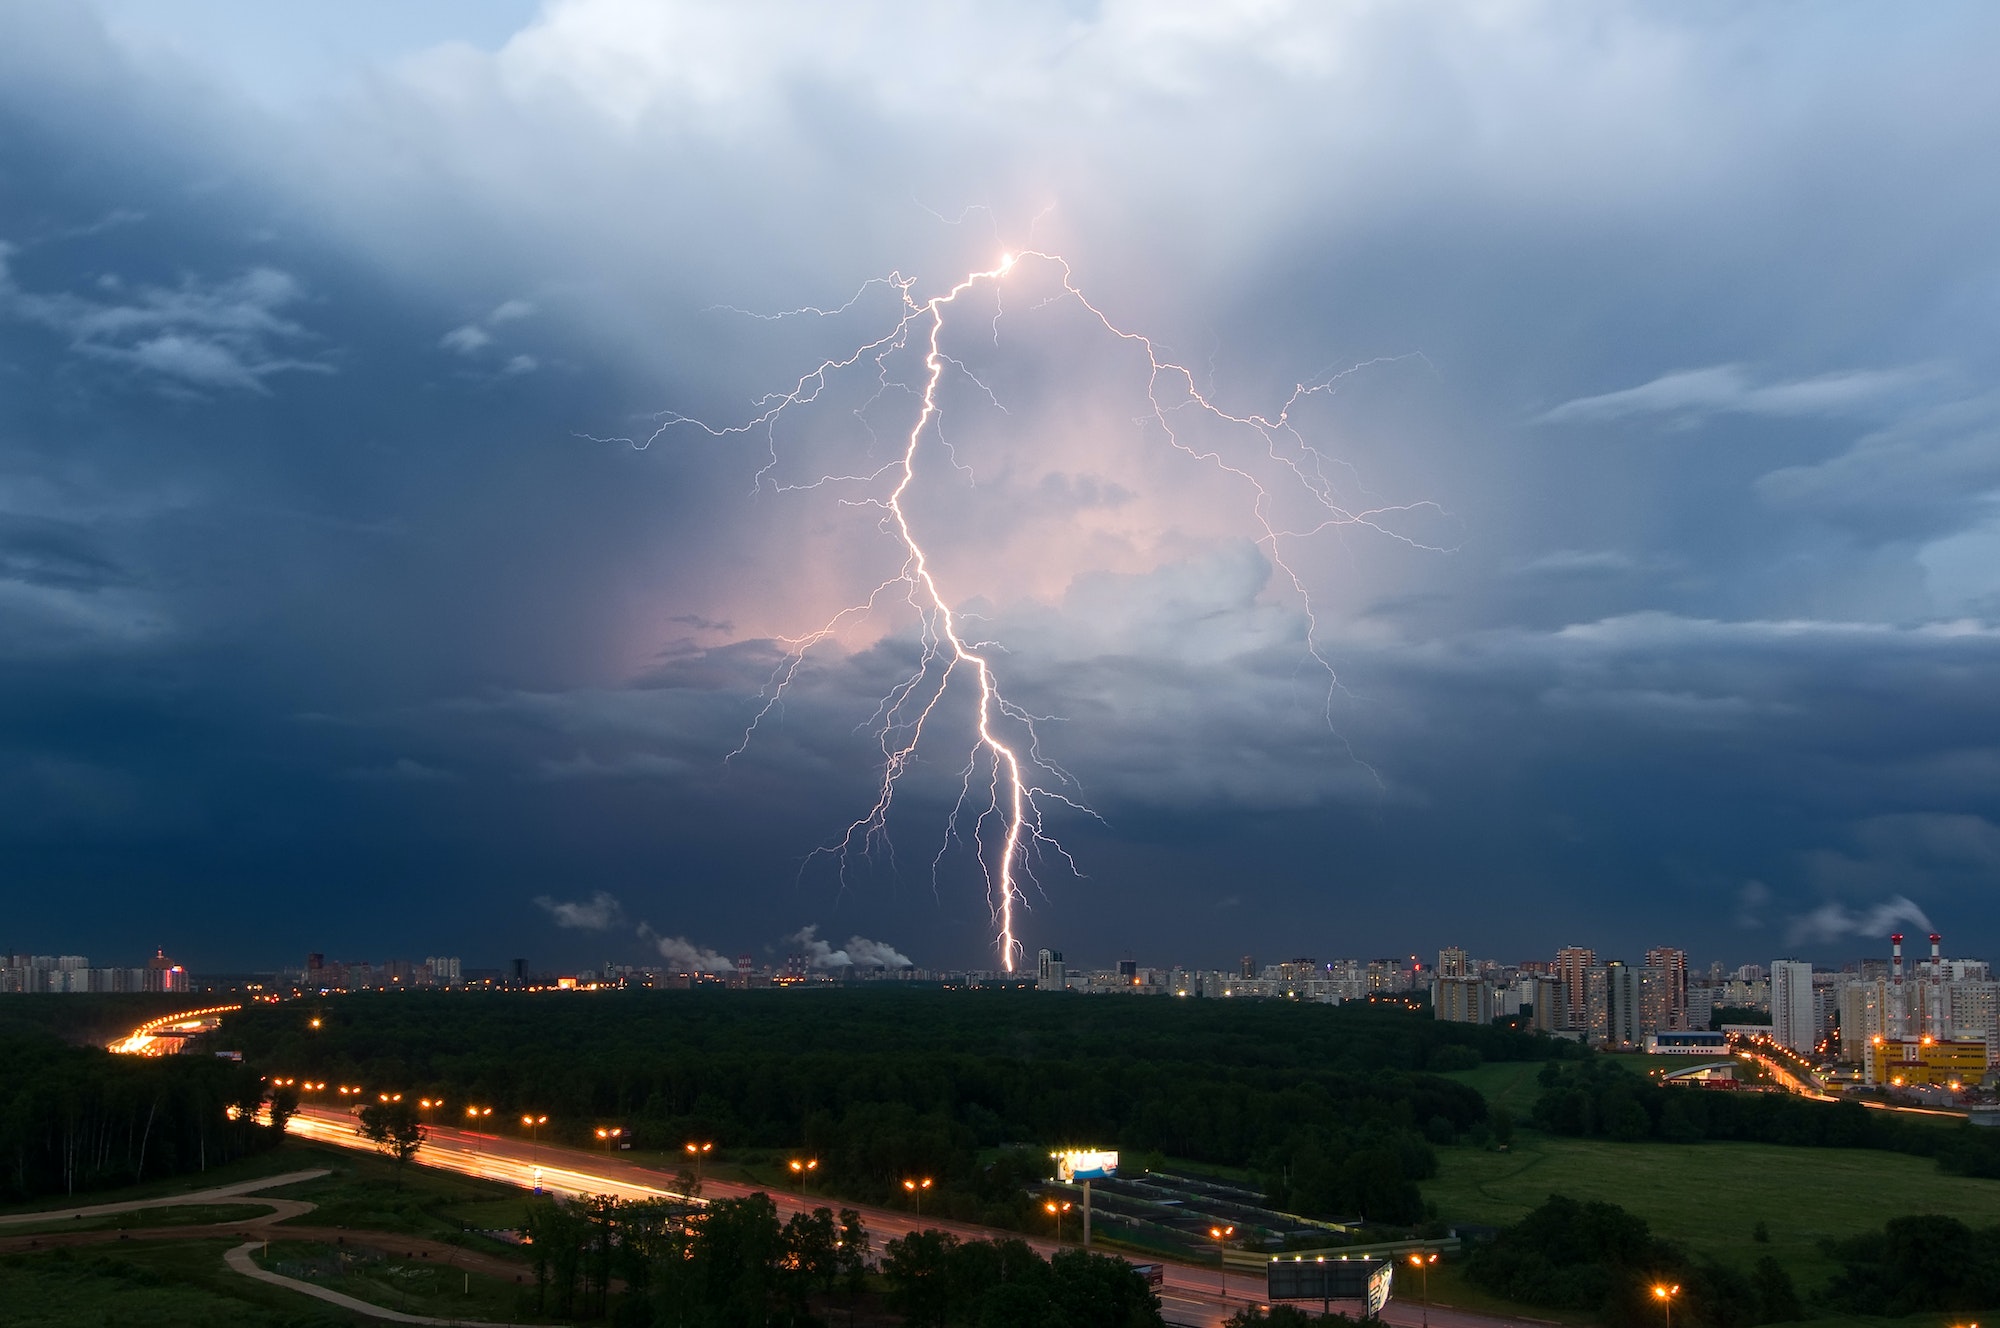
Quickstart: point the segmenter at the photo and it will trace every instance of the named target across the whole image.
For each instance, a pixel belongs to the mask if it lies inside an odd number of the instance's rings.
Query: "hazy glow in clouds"
[[[1954,938],[1993,915],[1985,857],[1999,826],[2000,486],[1999,177],[1981,168],[2000,123],[1992,6],[1715,12],[1657,3],[889,5],[568,2],[269,9],[114,1],[0,9],[0,707],[1,865],[49,901],[89,888],[190,898],[189,937],[265,961],[239,903],[277,880],[399,900],[504,955],[520,933],[704,966],[812,915],[927,962],[981,958],[969,853],[929,889],[930,835],[963,791],[961,752],[936,746],[907,768],[899,863],[862,864],[838,898],[798,862],[875,796],[877,705],[922,670],[927,644],[879,504],[916,401],[918,357],[844,378],[762,440],[670,437],[643,455],[577,436],[649,433],[658,406],[725,423],[902,314],[885,287],[842,317],[763,322],[723,310],[838,306],[868,275],[901,269],[923,300],[1007,248],[1062,252],[1099,308],[1150,337],[1224,411],[1268,414],[1300,383],[1370,362],[1292,416],[1330,465],[1167,404],[1165,419],[1258,478],[1273,529],[1311,530],[1329,492],[1346,512],[1431,498],[1391,526],[1268,539],[1235,478],[1165,446],[1136,352],[1029,271],[947,336],[943,399],[907,509],[943,594],[1058,760],[1106,819],[1064,823],[1090,878],[1037,899],[1032,942],[1189,956],[1214,943],[1214,900],[1238,898],[1222,959],[1324,933],[1368,949],[1467,939],[1410,935],[1413,896],[1525,953],[1556,915],[1607,954],[1660,942],[1750,947],[1860,944],[1832,931],[1907,898]],[[795,636],[888,582],[888,595],[818,645],[747,751],[723,768]],[[970,710],[945,697],[932,735],[969,733]],[[26,919],[52,949],[106,948]],[[1313,644],[1350,690],[1329,696]]]
[[[921,651],[916,667],[879,698],[872,721],[883,772],[873,806],[821,852],[837,860],[845,884],[850,853],[891,852],[889,820],[903,778],[955,701],[954,677],[970,693],[969,752],[960,771],[960,788],[932,867],[932,885],[955,848],[969,849],[985,882],[1002,967],[1011,973],[1023,948],[1016,934],[1016,909],[1026,905],[1037,862],[1051,856],[1073,872],[1077,865],[1046,824],[1051,811],[1089,812],[1077,781],[1047,749],[1038,725],[1050,722],[1009,699],[1000,674],[1007,641],[975,634],[962,607],[965,591],[944,584],[931,549],[944,550],[951,531],[918,534],[920,505],[939,474],[977,487],[978,470],[959,454],[957,416],[947,408],[947,380],[1002,416],[1011,414],[992,377],[962,358],[960,324],[985,332],[998,350],[1011,299],[1035,309],[1071,303],[1085,328],[1130,355],[1143,411],[1135,423],[1142,438],[1215,480],[1210,505],[1240,504],[1240,519],[1305,616],[1300,660],[1325,676],[1324,720],[1330,725],[1338,678],[1315,635],[1318,623],[1296,550],[1328,531],[1357,530],[1415,545],[1395,524],[1433,506],[1426,503],[1350,507],[1342,495],[1343,466],[1311,443],[1293,417],[1366,365],[1297,385],[1281,407],[1266,413],[1233,413],[1205,395],[1193,370],[1167,357],[1146,335],[1122,328],[1077,287],[1072,267],[1059,254],[1003,252],[995,266],[968,274],[928,300],[911,295],[916,281],[896,275],[879,284],[897,293],[895,316],[881,332],[864,333],[853,350],[818,363],[748,423],[716,427],[670,412],[646,442],[690,431],[712,438],[755,437],[770,445],[756,488],[832,493],[845,505],[879,513],[874,524],[891,542],[897,570],[788,645],[736,753],[785,700],[814,649],[900,599],[913,612]],[[902,407],[901,443],[879,464],[787,486],[770,478],[782,466],[777,429],[839,390],[850,375],[869,393],[852,412],[876,449],[878,408]],[[839,319],[868,296],[873,281],[838,309],[805,308],[781,317]],[[1023,460],[1004,444],[996,466],[1004,476]],[[1087,450],[1089,440],[1073,427],[1063,431],[1071,449]],[[1061,421],[1065,409],[1043,402],[1041,413]],[[1003,578],[1019,569],[1003,560],[996,569]]]

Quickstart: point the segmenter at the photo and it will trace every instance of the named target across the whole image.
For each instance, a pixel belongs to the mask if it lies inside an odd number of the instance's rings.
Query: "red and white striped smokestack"
[[[1942,970],[1941,951],[1941,935],[1937,933],[1930,933],[1929,938],[1931,949],[1931,961],[1933,968],[1933,976],[1940,974]]]
[[[1890,939],[1892,943],[1892,956],[1891,977],[1894,982],[1901,983],[1903,976],[1903,959],[1902,954],[1903,934],[1897,933],[1891,935]]]

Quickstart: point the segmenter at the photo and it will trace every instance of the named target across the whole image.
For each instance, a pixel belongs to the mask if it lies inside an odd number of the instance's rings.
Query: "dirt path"
[[[225,1261],[232,1270],[258,1281],[306,1295],[349,1311],[389,1322],[440,1326],[463,1325],[481,1328],[539,1328],[539,1326],[502,1324],[486,1320],[438,1317],[412,1314],[389,1309],[304,1281],[283,1276],[260,1267],[251,1256],[260,1243],[253,1240],[226,1252]]]
[[[86,1206],[58,1210],[0,1216],[0,1226],[26,1225],[115,1215],[155,1208],[199,1206],[230,1200],[270,1206],[273,1212],[248,1220],[258,1225],[303,1215],[314,1210],[315,1204],[293,1199],[250,1197],[257,1191],[281,1187],[319,1178],[331,1173],[324,1167],[246,1181],[201,1191],[160,1196],[155,1198]]]
[[[0,1237],[0,1252],[50,1249],[134,1240],[197,1240],[235,1237],[246,1242],[225,1254],[225,1262],[234,1271],[365,1315],[394,1322],[431,1325],[484,1325],[488,1328],[516,1328],[490,1321],[413,1315],[391,1310],[259,1267],[250,1253],[269,1240],[312,1241],[375,1251],[412,1260],[435,1260],[439,1265],[504,1280],[522,1281],[526,1274],[520,1265],[429,1238],[338,1227],[275,1225],[313,1212],[318,1206],[308,1201],[260,1196],[257,1191],[287,1186],[331,1174],[322,1168],[257,1179],[202,1191],[68,1209],[0,1217],[0,1225],[23,1225],[102,1217],[159,1208],[185,1207],[228,1201],[270,1206],[271,1212],[239,1221],[185,1226],[59,1231]]]

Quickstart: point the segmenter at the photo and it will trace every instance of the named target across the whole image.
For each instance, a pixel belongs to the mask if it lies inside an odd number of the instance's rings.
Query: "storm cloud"
[[[897,273],[922,300],[1009,252],[1058,251],[1097,310],[1152,339],[1239,428],[1149,400],[1146,364],[1031,260],[946,328],[950,370],[910,507],[940,580],[1063,777],[1047,823],[1075,859],[1041,853],[1022,936],[1085,961],[1418,951],[1457,940],[1515,959],[1574,942],[1629,956],[1650,943],[1742,963],[1793,945],[1841,956],[1918,911],[1969,951],[2000,944],[1991,897],[2000,847],[2000,396],[1992,290],[2000,90],[1985,67],[2000,21],[1988,6],[1708,14],[1673,6],[843,6],[591,0],[212,17],[205,8],[107,0],[0,14],[0,796],[0,859],[22,888],[12,948],[136,957],[154,944],[206,969],[272,964],[309,949],[658,962],[705,971],[799,917],[827,917],[851,962],[990,963],[982,865],[948,828],[971,750],[962,695],[935,713],[877,853],[844,864],[822,852],[875,803],[882,750],[870,719],[924,657],[876,482],[914,418],[917,357],[866,358],[769,428],[726,431],[895,323]],[[832,622],[760,720],[797,643]],[[721,949],[632,924],[652,915]]]

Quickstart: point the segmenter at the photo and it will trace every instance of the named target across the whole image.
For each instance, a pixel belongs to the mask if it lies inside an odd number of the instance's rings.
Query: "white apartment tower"
[[[1781,958],[1772,964],[1770,981],[1774,1039],[1782,1045],[1806,1055],[1812,1054],[1816,1046],[1819,1023],[1816,1014],[1812,981],[1812,965],[1808,962]]]

